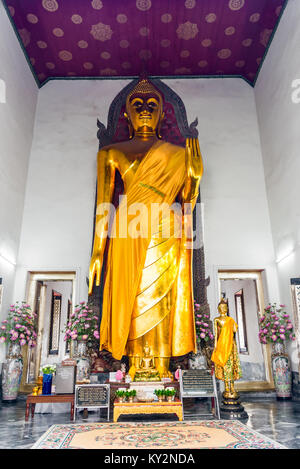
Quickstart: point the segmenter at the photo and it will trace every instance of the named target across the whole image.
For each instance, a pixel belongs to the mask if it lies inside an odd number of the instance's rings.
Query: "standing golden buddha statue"
[[[234,319],[228,316],[228,306],[226,301],[222,298],[218,306],[219,316],[214,319],[215,345],[211,359],[215,364],[215,376],[220,380],[224,381],[225,389],[223,394],[224,398],[229,398],[236,399],[238,395],[234,387],[234,381],[241,378],[241,368],[236,341],[234,336],[237,331],[238,326],[234,320]]]
[[[130,139],[101,148],[98,154],[97,207],[93,250],[89,274],[89,294],[92,293],[94,282],[99,285],[105,247],[107,241],[109,220],[111,231],[104,281],[102,316],[100,331],[100,348],[110,351],[115,359],[120,360],[124,354],[129,357],[130,374],[133,379],[136,371],[139,367],[146,343],[155,361],[155,366],[161,377],[168,376],[170,356],[181,356],[196,350],[192,281],[192,252],[184,227],[180,232],[178,223],[185,224],[184,207],[187,203],[193,208],[196,202],[203,166],[198,140],[190,138],[186,140],[186,149],[161,140],[159,132],[163,118],[163,99],[160,93],[148,79],[141,79],[126,98],[126,117],[129,125]],[[112,205],[116,169],[120,173],[124,186],[124,194],[114,214]],[[171,207],[175,200],[180,204],[180,211],[153,213],[152,207],[162,204]],[[158,229],[148,231],[154,220]],[[104,215],[102,208],[104,203],[108,207]],[[138,224],[139,236],[135,235]]]

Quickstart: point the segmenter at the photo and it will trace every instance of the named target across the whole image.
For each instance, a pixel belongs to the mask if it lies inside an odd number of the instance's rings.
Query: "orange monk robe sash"
[[[212,355],[211,360],[217,365],[224,367],[231,353],[233,345],[234,326],[238,327],[233,318],[227,317],[225,323],[222,328],[220,335],[217,342],[217,345]]]
[[[129,334],[134,303],[139,285],[151,236],[133,238],[129,236],[122,237],[118,236],[119,220],[118,216],[123,209],[123,202],[121,202],[114,221],[117,236],[110,240],[104,289],[102,319],[100,327],[100,350],[105,349],[111,352],[116,359],[120,359],[124,353]],[[150,211],[152,203],[166,203],[171,205],[182,188],[186,178],[185,149],[160,141],[150,149],[142,160],[132,181],[126,192],[128,208],[131,204],[142,203]],[[173,337],[173,355],[182,355],[195,349],[195,336],[192,299],[192,284],[185,292],[180,302],[191,303],[187,311],[184,307],[179,318],[174,314],[174,328],[178,331],[174,342]],[[181,267],[182,275],[186,275],[191,266],[191,251],[184,256],[185,262]],[[186,347],[185,338],[191,336],[191,343]],[[132,218],[128,215],[128,227]],[[178,303],[180,307],[185,306]]]

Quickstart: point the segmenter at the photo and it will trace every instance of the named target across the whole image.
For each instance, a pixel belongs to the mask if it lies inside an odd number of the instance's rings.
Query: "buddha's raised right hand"
[[[203,171],[203,164],[202,157],[199,145],[199,142],[197,138],[187,138],[186,141],[185,153],[186,163],[187,176],[183,193],[183,197],[185,201],[189,201],[197,197],[199,188],[200,181],[202,177]]]
[[[96,278],[96,286],[100,285],[101,272],[102,268],[102,258],[101,254],[96,252],[92,254],[89,270],[89,289],[88,294],[90,295],[92,292],[94,284],[95,276]]]

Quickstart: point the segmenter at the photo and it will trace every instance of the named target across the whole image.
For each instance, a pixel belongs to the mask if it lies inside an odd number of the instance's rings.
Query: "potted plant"
[[[120,389],[116,390],[115,394],[117,398],[120,403],[124,402],[126,394],[126,391],[122,390],[118,390]]]
[[[272,361],[272,370],[276,393],[278,399],[287,399],[291,398],[291,373],[289,356],[286,352],[285,347],[286,342],[295,340],[295,336],[292,323],[289,316],[285,310],[285,305],[282,304],[278,306],[276,303],[270,304],[264,309],[264,313],[259,322],[259,341],[263,344],[272,343],[272,353],[271,357]]]
[[[0,343],[8,345],[7,350],[6,361],[3,366],[2,373],[2,400],[6,402],[14,402],[17,398],[23,370],[23,361],[21,351],[21,347],[26,345],[30,347],[35,347],[37,335],[36,330],[36,314],[32,312],[29,304],[16,302],[16,304],[11,304],[7,318],[3,320],[0,329]]]
[[[50,364],[46,364],[41,367],[42,377],[43,375],[42,394],[45,395],[50,395],[51,393],[52,382],[53,376],[56,370],[56,365]]]
[[[158,398],[158,401],[161,402],[164,400],[165,392],[165,390],[163,389],[156,389],[155,388],[154,393]]]
[[[76,370],[76,382],[83,382],[89,378],[90,368],[90,358],[87,350],[97,348],[99,339],[99,319],[85,301],[81,301],[75,308],[68,321],[64,330],[65,333],[64,340],[68,342],[74,341],[77,346],[77,349],[75,354],[77,363]]]
[[[173,401],[176,393],[176,390],[174,389],[165,389],[164,393],[168,402],[169,402]]]
[[[127,391],[126,390],[125,395],[129,402],[133,402],[134,398],[136,395],[136,390],[134,389],[132,389]]]

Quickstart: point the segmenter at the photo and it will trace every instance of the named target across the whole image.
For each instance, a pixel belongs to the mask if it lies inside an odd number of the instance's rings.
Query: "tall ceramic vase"
[[[11,403],[16,402],[19,390],[22,375],[23,367],[23,361],[21,353],[21,346],[18,344],[10,344],[8,350],[6,361],[3,365],[2,372],[2,401],[4,402]]]
[[[81,382],[86,380],[89,379],[90,375],[90,359],[88,355],[86,341],[78,341],[76,355],[76,382]]]
[[[285,400],[291,398],[291,389],[292,383],[290,363],[289,357],[285,350],[284,343],[277,343],[272,345],[272,356],[271,354],[272,362],[272,368],[273,376],[275,387],[276,395],[278,400]]]
[[[197,354],[193,354],[189,360],[189,365],[191,369],[207,369],[207,361],[205,356],[201,352],[197,352]]]

